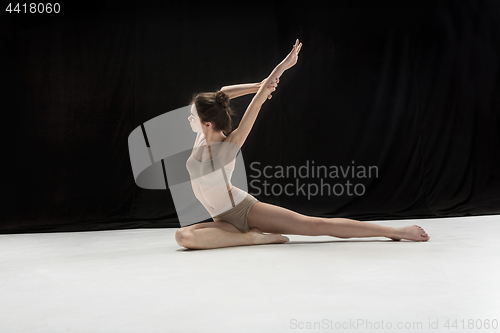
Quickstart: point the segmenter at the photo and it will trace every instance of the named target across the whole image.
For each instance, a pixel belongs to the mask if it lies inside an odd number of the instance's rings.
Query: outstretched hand
[[[292,67],[297,63],[298,59],[298,55],[302,46],[302,43],[299,44],[299,40],[297,39],[291,51],[286,57],[286,58],[279,64],[283,66],[284,70],[286,70]]]
[[[303,44],[299,42],[298,38],[293,46],[291,51],[286,57],[273,71],[269,77],[263,80],[257,85],[259,91],[265,83],[266,84],[267,94],[267,99],[271,99],[272,97],[271,93],[275,91],[279,81],[279,78],[284,71],[292,67],[297,63],[298,59],[298,55]],[[265,103],[264,95],[259,98],[259,103]]]

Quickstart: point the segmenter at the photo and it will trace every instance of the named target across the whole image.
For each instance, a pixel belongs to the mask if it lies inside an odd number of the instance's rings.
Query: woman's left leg
[[[323,235],[341,238],[362,237],[386,237],[395,239],[398,231],[394,228],[345,218],[323,218],[304,215],[285,208],[261,202],[257,202],[251,209],[247,217],[247,221],[250,228],[257,228],[266,233],[275,233],[295,235],[318,236]]]

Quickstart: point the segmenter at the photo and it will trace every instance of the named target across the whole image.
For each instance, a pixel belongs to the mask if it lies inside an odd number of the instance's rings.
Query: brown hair
[[[192,100],[195,106],[202,123],[211,122],[215,131],[222,131],[226,136],[232,129],[232,120],[231,116],[234,114],[229,104],[229,98],[227,94],[222,91],[217,91],[215,92],[209,92],[199,93],[194,96]]]

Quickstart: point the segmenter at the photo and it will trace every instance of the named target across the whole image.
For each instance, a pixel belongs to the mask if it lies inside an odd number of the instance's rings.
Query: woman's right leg
[[[401,227],[396,228],[367,222],[363,222],[346,218],[324,218],[304,215],[282,207],[262,202],[257,202],[251,209],[247,217],[250,228],[255,227],[265,232],[312,236],[326,235],[339,238],[366,237],[386,237],[396,240],[405,239],[417,241],[426,241],[430,239],[423,229],[417,225]]]
[[[284,243],[289,240],[288,237],[277,234],[264,234],[259,230],[255,228],[246,233],[242,233],[230,223],[217,221],[219,222],[206,222],[180,228],[176,231],[175,237],[178,245],[191,249],[208,249],[226,247],[249,245],[280,243]]]

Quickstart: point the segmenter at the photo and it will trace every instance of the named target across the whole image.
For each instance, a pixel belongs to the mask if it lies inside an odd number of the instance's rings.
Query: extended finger
[[[297,56],[298,54],[299,53],[302,46],[302,44],[301,42],[298,46],[297,51],[296,49]]]

